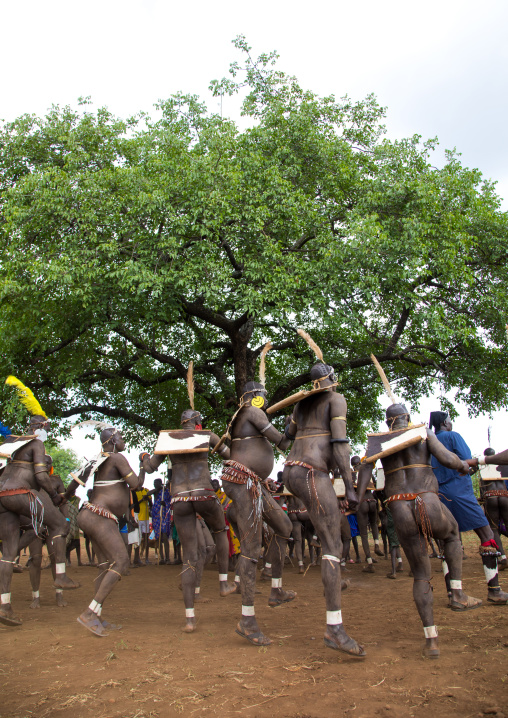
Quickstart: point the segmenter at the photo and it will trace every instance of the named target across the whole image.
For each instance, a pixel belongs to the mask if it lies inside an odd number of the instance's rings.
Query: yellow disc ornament
[[[251,404],[253,406],[257,408],[261,408],[265,405],[265,401],[264,397],[260,396],[257,396],[252,399]]]

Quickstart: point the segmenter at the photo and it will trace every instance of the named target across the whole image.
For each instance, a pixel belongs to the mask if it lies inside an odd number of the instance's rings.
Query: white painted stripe
[[[327,625],[337,625],[342,624],[342,616],[341,609],[337,611],[326,611],[326,621]]]
[[[498,575],[498,571],[497,567],[494,569],[488,567],[484,565],[484,569],[485,575],[487,582],[489,582]]]

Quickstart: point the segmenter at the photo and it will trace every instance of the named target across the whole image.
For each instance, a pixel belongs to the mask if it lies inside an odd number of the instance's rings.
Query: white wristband
[[[242,616],[254,616],[255,614],[254,606],[246,606],[242,605]]]
[[[435,625],[427,627],[424,627],[424,632],[425,638],[437,638],[438,635],[437,628]]]
[[[337,611],[326,611],[326,621],[327,625],[337,625],[342,624],[342,616],[341,609]]]

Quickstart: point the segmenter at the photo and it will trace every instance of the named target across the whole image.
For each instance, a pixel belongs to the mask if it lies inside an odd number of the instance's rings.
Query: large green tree
[[[211,83],[214,94],[243,93],[243,127],[208,111],[195,95],[176,95],[158,105],[155,120],[144,114],[122,121],[103,108],[93,114],[83,103],[77,110],[55,107],[42,119],[28,114],[3,126],[0,135],[0,289],[1,373],[15,373],[35,391],[48,414],[63,419],[106,416],[138,434],[177,424],[187,403],[184,377],[189,359],[195,360],[197,406],[218,430],[232,411],[245,381],[255,378],[259,350],[268,338],[274,345],[267,358],[267,386],[272,403],[307,384],[313,358],[295,330],[299,325],[308,330],[336,369],[350,408],[349,434],[356,440],[379,418],[379,382],[368,355],[375,352],[401,395],[413,402],[432,390],[437,379],[443,392],[454,389],[474,414],[507,404],[506,338],[508,225],[493,185],[477,171],[462,167],[457,154],[449,152],[443,169],[430,165],[434,141],[422,142],[418,136],[394,143],[384,137],[383,110],[372,95],[360,102],[317,96],[277,69],[275,53],[254,59],[243,37],[235,42],[245,62],[232,64],[229,78]]]

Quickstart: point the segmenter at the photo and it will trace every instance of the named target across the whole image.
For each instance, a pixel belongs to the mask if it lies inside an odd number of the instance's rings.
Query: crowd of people
[[[89,561],[99,568],[92,601],[76,620],[85,628],[100,638],[119,627],[104,618],[103,605],[117,582],[133,568],[148,564],[151,546],[158,564],[181,563],[180,579],[185,611],[184,632],[196,631],[195,605],[200,599],[201,575],[207,562],[216,561],[220,595],[241,594],[243,602],[235,633],[258,647],[272,643],[257,622],[254,603],[258,567],[262,577],[272,582],[267,604],[273,608],[295,600],[297,592],[282,587],[285,562],[297,562],[299,572],[305,572],[304,553],[306,542],[311,563],[320,563],[326,609],[324,645],[357,657],[365,656],[364,646],[348,634],[343,623],[340,592],[348,587],[341,574],[348,561],[361,561],[358,536],[365,556],[365,573],[375,572],[376,556],[391,556],[390,580],[396,579],[403,566],[402,550],[413,578],[413,595],[425,632],[424,656],[439,657],[437,628],[434,623],[429,554],[441,558],[450,609],[463,612],[481,607],[482,601],[466,594],[462,585],[462,532],[474,530],[480,539],[480,555],[487,583],[487,602],[499,606],[508,605],[508,595],[500,587],[498,570],[508,565],[500,540],[508,525],[508,491],[505,481],[508,450],[495,455],[492,449],[476,460],[444,412],[432,412],[430,426],[412,424],[406,407],[394,399],[386,414],[387,430],[369,435],[364,457],[352,456],[347,435],[347,404],[338,392],[333,367],[326,364],[309,336],[301,332],[319,359],[310,371],[313,388],[268,408],[264,381],[246,383],[236,412],[222,438],[204,428],[189,388],[190,408],[182,413],[180,428],[162,432],[153,453],[141,452],[138,475],[124,456],[125,443],[120,429],[100,424],[100,450],[95,458],[73,474],[67,487],[53,474],[43,441],[50,422],[40,407],[32,415],[29,433],[22,436],[7,435],[1,449],[8,462],[0,472],[0,538],[3,546],[0,562],[0,622],[10,626],[22,623],[11,606],[11,578],[24,546],[30,551],[29,567],[34,607],[38,607],[42,544],[47,543],[58,601],[63,602],[62,592],[79,586],[65,572],[73,549],[80,556],[80,530],[85,536]],[[156,473],[168,458],[167,479],[155,478],[153,491],[144,487],[146,473]],[[208,453],[219,455],[223,463],[220,481],[211,479]],[[270,422],[270,415],[291,405],[282,433]],[[480,470],[483,510],[473,492],[471,473]],[[274,447],[285,454],[284,468],[273,481]],[[73,497],[78,487],[93,484],[81,508]],[[374,549],[372,556],[368,531],[372,534]]]

